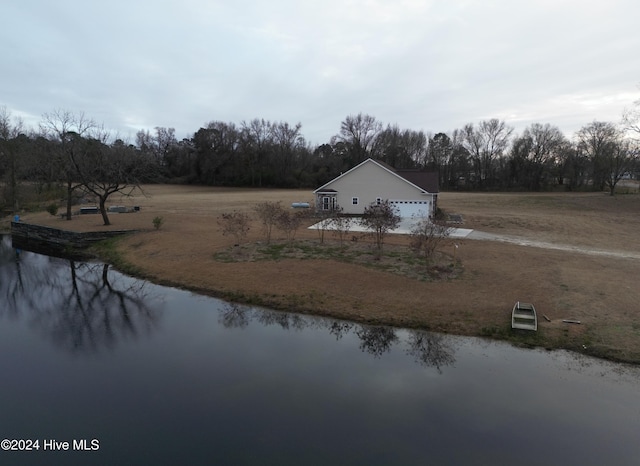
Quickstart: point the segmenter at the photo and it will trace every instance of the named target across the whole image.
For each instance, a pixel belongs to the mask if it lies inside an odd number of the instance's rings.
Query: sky
[[[135,142],[135,132],[160,126],[175,128],[177,139],[188,137],[212,120],[240,124],[256,118],[302,124],[302,135],[313,145],[328,143],[348,115],[370,114],[382,123],[427,133],[447,132],[494,117],[503,120],[520,134],[531,123],[550,123],[567,135],[596,120],[619,123],[623,111],[640,98],[640,3],[636,0],[336,0],[179,0],[111,0],[105,3],[91,0],[4,0],[0,6],[0,55],[0,105],[36,130],[43,114],[59,109],[86,115],[125,140]]]

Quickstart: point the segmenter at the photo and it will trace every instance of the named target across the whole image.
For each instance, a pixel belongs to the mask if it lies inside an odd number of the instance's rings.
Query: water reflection
[[[55,259],[8,248],[0,249],[0,374],[0,407],[5,438],[100,439],[99,452],[56,452],[56,462],[67,464],[320,464],[636,464],[640,453],[636,436],[640,414],[637,401],[639,374],[635,367],[628,375],[616,372],[620,367],[587,358],[582,365],[568,353],[518,349],[498,342],[352,323],[252,308],[211,299],[125,277],[105,265]],[[50,464],[53,451],[14,452],[12,463]],[[83,358],[75,356],[117,347],[96,357]],[[54,340],[58,351],[50,351]]]
[[[149,334],[156,326],[160,317],[159,307],[151,304],[157,301],[150,296],[146,282],[125,277],[115,272],[106,264],[88,263],[49,257],[22,250],[14,250],[9,246],[8,238],[4,236],[0,250],[0,294],[3,302],[0,308],[0,316],[14,319],[25,318],[41,333],[52,340],[56,345],[73,352],[92,352],[102,348],[113,348],[120,339],[137,337],[142,334]]]
[[[157,290],[161,289],[141,280],[123,276],[115,271],[107,264],[82,262],[13,249],[8,237],[4,237],[0,249],[0,295],[4,302],[0,309],[0,317],[25,318],[41,333],[50,339],[58,346],[72,352],[94,352],[102,348],[114,348],[119,340],[135,338],[152,333],[161,320],[162,297]],[[252,323],[266,327],[275,326],[290,331],[313,329],[327,331],[338,340],[347,335],[357,336],[361,351],[379,359],[396,347],[405,345],[404,352],[422,366],[435,368],[439,371],[455,362],[453,345],[446,336],[415,330],[407,330],[408,338],[398,338],[398,329],[382,326],[371,326],[264,309],[258,309],[232,303],[224,303],[219,309],[219,323],[226,328],[245,329]]]
[[[406,354],[413,357],[415,362],[425,367],[434,367],[440,373],[443,367],[455,364],[455,351],[453,340],[445,335],[417,330],[405,330],[409,337],[401,340],[398,336],[398,330],[388,326],[372,326],[290,313],[257,309],[233,303],[226,303],[220,311],[219,323],[227,328],[234,328],[245,329],[253,321],[265,326],[276,325],[285,330],[301,330],[309,328],[326,330],[338,340],[347,335],[355,335],[359,340],[359,347],[363,352],[371,355],[375,358],[381,358],[385,353],[389,353],[393,347],[403,345]]]

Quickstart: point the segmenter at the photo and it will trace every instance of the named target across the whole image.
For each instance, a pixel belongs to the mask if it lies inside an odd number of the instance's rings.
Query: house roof
[[[395,170],[395,172],[403,178],[430,193],[439,193],[439,176],[438,172],[432,171],[408,170]]]
[[[401,170],[397,170],[384,162],[369,158],[315,190],[314,193],[332,191],[332,190],[324,188],[342,177],[355,170],[366,163],[374,163],[414,186],[428,193],[439,193],[439,177],[437,172],[405,169]]]

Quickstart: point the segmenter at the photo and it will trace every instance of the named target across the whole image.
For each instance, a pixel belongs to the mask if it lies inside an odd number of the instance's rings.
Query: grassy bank
[[[296,236],[296,246],[286,245],[278,236],[272,245],[267,246],[255,220],[244,244],[234,248],[234,240],[221,234],[216,221],[220,213],[236,210],[250,213],[254,204],[267,200],[279,200],[285,203],[311,200],[309,192],[277,190],[242,190],[171,186],[152,186],[147,189],[151,197],[115,200],[118,205],[141,205],[139,213],[114,215],[111,228],[145,230],[134,235],[105,243],[97,253],[120,270],[162,284],[180,287],[230,300],[282,310],[321,315],[372,324],[382,324],[506,340],[518,345],[569,349],[580,353],[620,361],[640,363],[640,331],[636,279],[640,271],[639,262],[622,256],[639,253],[640,201],[637,195],[612,197],[595,193],[501,194],[441,193],[440,207],[463,216],[464,227],[573,246],[575,251],[552,250],[491,241],[455,240],[457,256],[453,262],[454,239],[443,243],[439,249],[444,266],[436,273],[407,273],[412,267],[405,236],[390,236],[385,248],[386,263],[377,264],[365,255],[370,243],[365,239],[355,244],[341,245],[331,236],[322,246],[315,231],[301,229]],[[514,301],[534,302],[540,315],[548,315],[550,322],[540,318],[538,333],[513,332],[510,327],[510,312]],[[105,228],[94,215],[67,222],[44,215],[26,220],[79,231]],[[590,248],[622,252],[621,258],[588,254]],[[153,228],[152,219],[160,215],[166,221],[158,231]],[[580,320],[581,324],[565,324],[564,319]]]
[[[510,328],[510,307],[474,310],[447,309],[407,310],[402,299],[398,299],[398,306],[385,309],[375,306],[359,292],[349,297],[305,287],[281,293],[282,284],[258,291],[253,287],[237,282],[235,286],[218,286],[210,281],[206,286],[195,285],[193,280],[168,279],[167,274],[151,272],[138,264],[129,260],[131,244],[137,250],[146,244],[133,238],[119,238],[106,241],[93,249],[95,254],[121,271],[163,285],[177,287],[227,300],[249,305],[263,306],[284,311],[320,315],[374,325],[387,325],[482,337],[505,341],[524,347],[541,347],[549,349],[566,349],[601,358],[623,362],[640,363],[640,354],[633,350],[634,342],[640,340],[640,328],[633,322],[627,332],[625,325],[609,325],[605,322],[570,324],[560,322],[568,315],[558,315],[543,307],[546,313],[554,317],[551,322],[543,321],[540,314],[539,332],[515,331]],[[260,266],[264,274],[273,271],[275,280],[283,268],[294,274],[308,275],[309,269],[320,270],[344,267],[357,269],[363,280],[370,279],[379,283],[380,276],[390,275],[408,288],[417,283],[427,283],[433,286],[452,286],[458,290],[460,283],[472,283],[479,280],[475,271],[466,270],[462,263],[444,273],[434,273],[433,269],[441,271],[441,265],[434,265],[429,269],[420,263],[417,267],[402,245],[390,245],[382,263],[366,256],[365,252],[344,254],[344,247],[332,242],[321,247],[310,239],[291,244],[282,242],[267,245],[260,242],[226,248],[216,252],[210,259],[212,265],[236,266],[238,272],[245,266]],[[559,288],[570,295],[570,286],[561,284]],[[450,256],[443,255],[444,262],[450,262]],[[611,333],[607,339],[602,336],[607,332]],[[455,298],[464,302],[464,296]]]

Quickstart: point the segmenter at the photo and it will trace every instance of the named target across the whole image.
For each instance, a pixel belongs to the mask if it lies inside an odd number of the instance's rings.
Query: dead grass
[[[237,245],[224,249],[213,255],[216,260],[224,262],[240,262],[273,261],[293,259],[304,260],[331,260],[358,265],[422,281],[434,281],[451,280],[457,278],[463,270],[459,262],[446,253],[437,252],[427,261],[422,257],[417,257],[406,244],[387,244],[381,257],[377,253],[377,248],[373,243],[364,241],[341,244],[335,241],[326,241],[321,244],[318,240],[305,239],[292,241],[275,241],[268,243],[258,241],[250,243]]]
[[[111,215],[113,229],[138,229],[145,230],[122,240],[117,246],[124,260],[151,279],[231,299],[288,310],[325,315],[364,322],[423,328],[465,335],[481,335],[552,348],[564,348],[623,361],[640,362],[640,328],[637,280],[640,270],[638,260],[610,258],[488,241],[458,240],[457,258],[462,266],[453,277],[445,273],[437,281],[329,255],[312,258],[307,252],[256,260],[257,242],[262,240],[259,227],[254,221],[246,244],[234,249],[232,238],[221,236],[216,219],[222,213],[234,210],[250,212],[255,204],[264,200],[281,201],[286,207],[292,202],[313,201],[310,191],[230,189],[177,186],[148,186],[148,197],[112,199],[112,205],[140,205],[140,213]],[[589,248],[640,253],[640,195],[630,194],[613,197],[598,193],[491,194],[463,193],[441,193],[439,203],[446,212],[462,214],[467,228]],[[516,300],[534,302],[539,314],[539,332],[535,335],[510,331],[510,310]],[[103,229],[99,216],[79,216],[69,222],[40,213],[25,215],[24,221],[80,231]],[[317,232],[301,229],[296,236],[305,244],[319,244]],[[389,238],[389,253],[406,247],[408,239],[400,235]],[[440,251],[451,263],[455,240],[446,239]],[[244,248],[246,257],[220,261],[222,255]],[[162,216],[165,222],[160,230],[153,231],[152,218]],[[581,320],[580,325],[562,323],[567,318]]]

